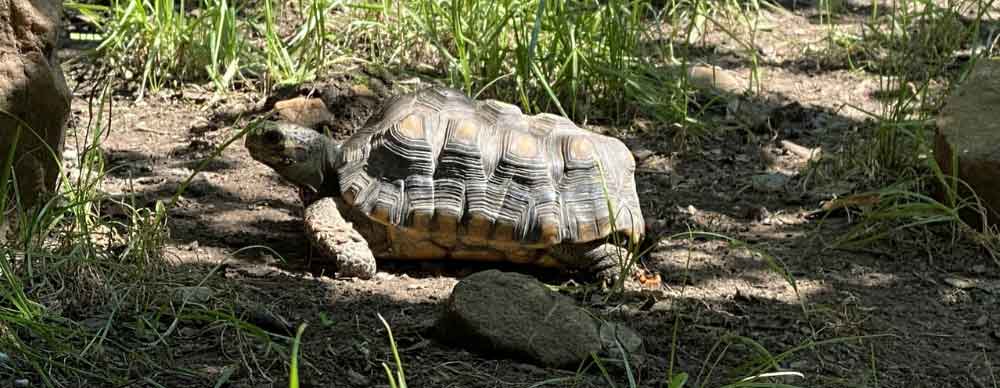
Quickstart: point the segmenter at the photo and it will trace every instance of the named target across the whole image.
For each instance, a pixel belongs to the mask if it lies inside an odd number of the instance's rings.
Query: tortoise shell
[[[516,106],[492,100],[474,101],[454,89],[434,88],[397,96],[382,106],[360,130],[343,144],[337,161],[340,193],[345,204],[385,227],[396,258],[416,258],[451,257],[488,260],[533,261],[539,252],[560,244],[588,243],[617,232],[633,242],[641,238],[643,223],[634,180],[635,162],[629,149],[619,140],[580,129],[569,120],[552,114],[524,115]]]

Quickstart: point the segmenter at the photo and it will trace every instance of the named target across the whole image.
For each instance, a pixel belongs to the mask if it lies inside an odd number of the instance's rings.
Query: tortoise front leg
[[[334,199],[327,197],[318,199],[306,207],[304,217],[305,231],[314,249],[318,251],[321,256],[334,260],[338,268],[338,276],[368,279],[374,277],[376,270],[376,261],[367,241],[341,214]]]
[[[584,269],[593,274],[600,280],[608,284],[614,284],[621,274],[623,260],[631,260],[631,254],[627,249],[603,240],[598,240],[589,243],[577,244],[564,243],[554,247],[550,255],[559,262],[571,267]]]

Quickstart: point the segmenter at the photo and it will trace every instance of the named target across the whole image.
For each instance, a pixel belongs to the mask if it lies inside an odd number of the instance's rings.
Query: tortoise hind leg
[[[612,285],[621,275],[623,264],[626,260],[632,260],[631,253],[628,249],[608,242],[604,240],[598,240],[592,242],[580,244],[572,244],[566,243],[555,246],[550,254],[552,258],[567,266],[586,270],[596,276],[599,280]]]
[[[317,251],[321,257],[334,260],[338,268],[338,275],[345,277],[356,277],[364,279],[371,279],[376,273],[376,261],[367,241],[363,237],[341,214],[335,201],[331,198],[327,197],[315,201],[306,208],[304,216],[305,230],[313,249]]]

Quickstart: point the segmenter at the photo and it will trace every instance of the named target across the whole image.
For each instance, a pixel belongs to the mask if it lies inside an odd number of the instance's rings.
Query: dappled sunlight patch
[[[756,294],[760,297],[774,298],[784,302],[799,304],[798,293],[821,288],[823,283],[812,279],[801,279],[794,277],[779,259],[756,250],[752,247],[740,246],[736,243],[716,240],[691,242],[687,241],[663,241],[649,256],[650,267],[663,274],[665,288],[676,294],[691,297],[711,296],[716,297],[731,297],[741,291]]]
[[[668,295],[679,297],[688,297],[706,301],[715,300],[730,300],[734,298],[750,298],[762,303],[781,303],[798,306],[801,302],[795,291],[783,278],[765,270],[754,270],[752,271],[743,271],[738,278],[724,277],[716,277],[701,279],[694,285],[672,284],[668,281],[666,285]],[[823,280],[806,279],[796,279],[796,285],[803,300],[808,301],[812,295],[818,295],[829,294],[833,288]]]
[[[301,380],[306,384],[325,384],[344,376],[354,386],[373,386],[386,383],[380,362],[393,360],[378,313],[391,325],[411,386],[529,385],[555,379],[552,385],[609,386],[596,372],[560,372],[492,357],[480,358],[435,344],[421,333],[458,280],[475,270],[469,265],[448,273],[410,262],[403,270],[389,265],[371,281],[335,278],[309,260],[295,191],[285,182],[251,163],[240,146],[212,155],[242,117],[258,114],[275,95],[260,95],[274,85],[308,72],[349,71],[395,91],[426,85],[412,76],[450,83],[535,110],[566,111],[588,124],[616,118],[636,141],[637,181],[647,222],[673,238],[659,243],[643,260],[650,272],[661,276],[660,290],[624,296],[640,299],[609,303],[596,287],[545,281],[600,314],[626,314],[653,348],[654,358],[635,369],[645,387],[689,373],[688,386],[707,386],[746,372],[745,366],[801,345],[806,349],[765,369],[802,372],[807,379],[777,377],[769,381],[803,385],[902,386],[933,382],[942,386],[987,386],[994,374],[981,359],[994,347],[996,324],[991,321],[998,291],[982,281],[995,269],[981,251],[957,252],[928,238],[927,259],[909,251],[915,244],[879,246],[877,252],[826,249],[853,217],[805,218],[802,210],[870,188],[858,174],[901,176],[884,163],[839,163],[854,170],[824,178],[802,166],[829,163],[834,158],[882,160],[842,144],[846,136],[879,142],[869,136],[861,109],[876,113],[883,104],[870,93],[890,84],[877,82],[859,34],[869,9],[840,9],[815,21],[825,2],[781,12],[768,8],[757,25],[752,2],[721,13],[704,1],[680,16],[679,28],[693,23],[696,37],[654,36],[658,31],[621,31],[620,36],[637,37],[651,62],[669,59],[710,63],[745,79],[766,97],[784,97],[766,126],[725,131],[708,124],[703,114],[725,114],[726,109],[709,109],[666,72],[653,71],[660,63],[624,64],[642,73],[620,74],[582,62],[611,35],[600,35],[604,24],[557,23],[577,35],[553,33],[550,21],[623,3],[605,0],[588,5],[531,1],[507,6],[479,1],[476,10],[517,10],[518,30],[496,36],[503,44],[491,44],[488,26],[502,24],[487,14],[447,20],[449,8],[419,10],[414,5],[443,6],[454,2],[370,2],[356,9],[325,0],[282,4],[272,19],[250,6],[237,15],[203,12],[196,19],[237,28],[215,31],[223,46],[248,23],[277,23],[271,37],[297,31],[307,33],[269,42],[273,54],[288,48],[293,67],[257,47],[216,53],[195,91],[183,80],[141,76],[134,68],[117,91],[112,135],[100,137],[108,175],[99,188],[115,198],[80,215],[100,217],[89,231],[94,246],[78,245],[80,233],[58,237],[79,250],[66,257],[37,259],[48,266],[19,266],[8,290],[23,290],[53,313],[41,324],[68,325],[72,334],[51,336],[44,326],[10,326],[41,363],[57,385],[118,385],[130,381],[168,386],[284,384],[289,360],[287,324],[309,323],[301,338]],[[130,223],[138,214],[118,200],[143,210],[171,197],[194,171],[203,169],[165,213],[170,238],[158,240],[159,222],[131,233],[147,235],[148,246],[135,245],[131,254],[164,245],[165,271],[154,273],[137,261],[119,261],[129,240],[122,229],[111,241],[99,240],[110,231],[106,221]],[[372,112],[329,105],[338,137],[353,131]],[[886,333],[900,334],[887,341],[851,338],[835,347],[813,345],[831,337]],[[316,5],[335,4],[329,13],[327,51],[311,49],[323,34]],[[680,149],[665,141],[694,127],[704,143]],[[306,85],[291,92],[324,96],[345,86],[335,77],[322,87]],[[143,102],[120,103],[143,85],[163,84],[160,92],[147,91]],[[76,92],[77,125],[87,122],[86,93]],[[546,4],[538,40],[530,37],[538,4]],[[98,371],[93,377],[62,369],[47,359]],[[32,369],[21,355],[4,350],[13,368]],[[344,69],[362,61],[390,66],[385,69]],[[56,263],[82,264],[76,272],[53,272]],[[70,82],[94,82],[87,73],[70,72]],[[878,7],[885,23],[898,9]],[[920,155],[900,146],[891,150],[898,156]],[[621,9],[604,9],[607,16],[628,17]],[[263,32],[255,31],[247,44],[260,44]],[[755,188],[752,175],[772,174]],[[206,53],[189,51],[181,60],[204,57]],[[355,93],[334,99],[350,106]],[[27,371],[32,386],[46,384]],[[122,365],[115,354],[135,355]],[[417,74],[392,67],[403,62]],[[630,58],[626,49],[608,58]],[[798,153],[785,140],[809,149]],[[191,7],[221,6],[215,0]],[[620,109],[600,101],[622,101]],[[969,282],[947,280],[963,274]],[[416,20],[434,20],[416,29]],[[819,163],[812,151],[823,148]],[[273,334],[260,330],[275,323]]]
[[[760,224],[753,227],[746,238],[751,241],[758,242],[790,240],[804,238],[809,236],[810,230],[806,228],[793,229],[789,228],[781,228],[781,226],[796,225],[795,221],[800,225],[805,224],[798,217],[790,216],[788,221],[775,221],[775,218],[770,217]]]
[[[727,233],[738,231],[743,228],[743,222],[732,216],[715,210],[699,209],[692,205],[688,205],[685,207],[678,207],[677,211],[679,220],[689,225],[694,230]]]

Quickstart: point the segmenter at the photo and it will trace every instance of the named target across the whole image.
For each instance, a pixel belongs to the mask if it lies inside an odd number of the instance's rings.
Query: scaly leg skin
[[[376,262],[373,254],[367,242],[363,237],[341,214],[333,198],[321,198],[312,203],[305,209],[304,220],[306,233],[313,247],[322,257],[333,259],[337,265],[339,277],[357,277],[363,279],[371,279],[376,273]]]
[[[624,248],[601,240],[592,242],[581,244],[562,244],[553,248],[551,255],[558,261],[572,267],[583,268],[594,274],[598,280],[607,285],[614,285],[621,275],[622,261],[630,259],[630,252]],[[630,273],[626,281],[631,278]]]

